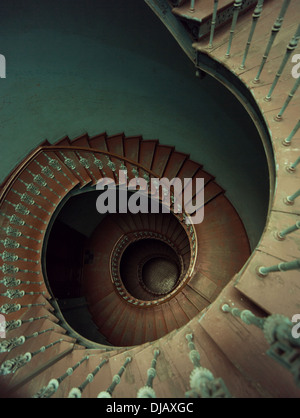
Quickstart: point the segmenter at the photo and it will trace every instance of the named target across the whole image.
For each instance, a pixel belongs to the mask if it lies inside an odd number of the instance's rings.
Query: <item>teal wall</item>
[[[126,135],[142,134],[145,139],[159,139],[161,143],[175,145],[178,150],[192,154],[191,158],[203,164],[205,169],[216,176],[217,182],[226,189],[227,195],[239,212],[247,229],[253,247],[259,238],[264,225],[268,201],[268,175],[263,148],[255,128],[246,112],[232,95],[221,85],[209,76],[201,80],[195,77],[195,69],[167,30],[142,0],[1,0],[0,17],[0,53],[5,55],[7,63],[7,79],[0,79],[0,182],[9,172],[29,151],[46,138],[52,143],[67,134],[71,138],[87,132],[91,135],[105,131],[110,135],[124,131]]]

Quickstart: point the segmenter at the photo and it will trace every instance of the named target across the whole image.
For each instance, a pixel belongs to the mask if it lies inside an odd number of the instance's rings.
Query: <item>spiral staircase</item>
[[[270,198],[268,221],[258,247],[251,254],[246,229],[216,178],[190,156],[156,140],[145,140],[142,136],[108,135],[105,133],[89,137],[88,133],[73,139],[67,136],[52,144],[43,142],[10,174],[0,188],[0,227],[1,257],[0,302],[2,318],[6,321],[6,336],[1,340],[0,378],[1,397],[137,397],[179,398],[188,397],[299,397],[299,344],[284,334],[284,339],[276,327],[291,327],[290,318],[299,312],[299,98],[296,94],[297,81],[291,74],[276,72],[285,55],[295,51],[300,35],[295,17],[300,16],[298,1],[265,2],[216,1],[213,9],[205,1],[146,1],[190,56],[191,53],[199,75],[204,71],[215,77],[233,92],[247,109],[260,131],[270,166]],[[204,213],[203,223],[195,224],[186,221],[194,214],[176,210],[176,199],[156,188],[162,206],[167,198],[171,199],[171,213],[114,213],[99,218],[90,234],[81,241],[75,225],[64,227],[73,231],[77,259],[70,263],[65,243],[67,232],[55,237],[55,224],[72,196],[85,198],[89,193],[94,193],[99,180],[109,178],[120,188],[123,185],[119,170],[126,171],[126,180],[142,178],[149,184],[152,179],[191,178],[191,182],[186,186],[194,191],[191,200],[196,201],[194,184],[197,178],[204,178]],[[101,342],[89,338],[69,324],[63,311],[67,310],[55,290],[68,286],[74,291],[68,302],[79,298],[90,318],[83,325],[93,324],[101,336]],[[267,58],[262,78],[253,83],[264,54],[266,33],[275,33],[269,60]],[[250,91],[253,100],[245,100],[242,91]],[[266,125],[270,140],[263,131],[261,121]],[[271,26],[280,14],[280,26]],[[254,47],[247,52],[246,62],[244,45]]]

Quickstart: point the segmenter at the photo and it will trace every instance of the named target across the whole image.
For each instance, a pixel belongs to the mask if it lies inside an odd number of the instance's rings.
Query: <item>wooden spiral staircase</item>
[[[200,365],[205,368],[205,379],[215,382],[213,396],[256,397],[299,397],[299,391],[290,372],[265,354],[269,346],[262,331],[224,312],[224,303],[231,309],[249,310],[258,317],[266,318],[271,314],[283,314],[289,318],[296,313],[299,305],[299,272],[294,270],[263,274],[257,271],[259,267],[292,261],[299,258],[299,239],[296,234],[288,235],[285,240],[276,239],[273,234],[300,220],[299,199],[287,206],[284,198],[293,194],[299,187],[298,169],[288,170],[299,154],[299,141],[296,136],[289,147],[282,145],[282,140],[289,137],[299,113],[299,100],[297,96],[280,122],[273,120],[282,107],[282,92],[288,92],[293,81],[291,75],[282,77],[271,101],[263,100],[269,89],[272,77],[265,69],[266,79],[259,84],[251,84],[264,48],[265,33],[278,14],[279,7],[266,3],[255,51],[249,53],[249,67],[245,70],[237,70],[251,24],[248,12],[243,15],[235,28],[236,50],[229,59],[224,57],[228,39],[226,22],[215,34],[214,47],[207,50],[205,36],[197,39],[193,46],[196,51],[217,61],[238,77],[251,91],[271,133],[272,144],[277,164],[275,189],[271,200],[267,227],[255,251],[251,254],[245,229],[237,213],[214,178],[188,156],[154,140],[144,140],[141,136],[127,137],[123,133],[112,136],[105,133],[90,137],[86,134],[74,139],[65,137],[52,146],[47,140],[29,155],[9,176],[2,186],[0,200],[0,233],[1,251],[0,306],[7,322],[6,345],[2,340],[0,389],[4,397],[98,397],[136,397],[140,389],[144,387],[141,397],[180,398],[194,386]],[[82,290],[95,323],[108,341],[107,345],[96,344],[79,335],[65,321],[48,281],[44,258],[48,231],[57,208],[72,191],[93,187],[101,177],[109,177],[118,183],[118,169],[126,169],[129,178],[205,178],[205,218],[203,223],[187,226],[184,214],[122,214],[109,215],[101,222],[84,246],[93,256],[93,262],[84,265]],[[149,260],[159,253],[170,260],[175,252],[180,262],[180,283],[167,294],[150,295],[139,284],[139,260]],[[287,28],[273,48],[272,66],[281,61],[283,44],[287,44],[296,27],[294,16],[299,7],[294,0],[286,14]],[[172,14],[177,23],[181,6],[183,18],[190,2],[180,1]],[[201,2],[192,3],[196,11]],[[210,10],[205,19],[213,16]],[[130,256],[133,261],[124,265]]]

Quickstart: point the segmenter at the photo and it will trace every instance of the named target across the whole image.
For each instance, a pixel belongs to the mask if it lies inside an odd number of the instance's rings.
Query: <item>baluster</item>
[[[297,160],[288,167],[287,166],[287,171],[291,173],[294,173],[296,171],[296,167],[299,165],[300,161],[300,157],[298,157]]]
[[[34,321],[42,319],[46,319],[49,318],[49,315],[44,315],[46,316],[35,317],[25,320],[17,319],[19,320],[14,320],[6,321],[6,332],[8,332],[15,329],[20,327],[25,323],[31,323]]]
[[[277,116],[274,119],[277,121],[281,121],[283,114],[288,106],[293,97],[300,85],[300,76],[296,81],[285,102]]]
[[[44,352],[48,349],[57,344],[64,340],[63,339],[59,339],[59,340],[45,346],[43,346],[38,350],[32,353],[30,352],[20,355],[12,359],[4,361],[1,365],[0,368],[0,375],[7,375],[13,373],[14,373],[19,369],[25,365],[30,362],[33,357],[38,354]]]
[[[283,140],[283,145],[288,146],[291,144],[292,139],[299,129],[300,127],[300,119],[299,119],[296,125],[289,136]]]
[[[297,191],[292,195],[288,196],[284,199],[284,203],[288,205],[293,205],[296,198],[300,196],[300,189]]]
[[[106,155],[107,163],[107,165],[111,170],[116,178],[117,179],[118,179],[118,175],[116,171],[116,167],[115,163],[110,160],[109,156]]]
[[[189,11],[193,13],[195,10],[195,0],[190,0],[190,6]]]
[[[290,56],[295,49],[297,47],[300,36],[300,25],[298,25],[297,31],[287,47],[287,51],[277,72],[273,83],[269,91],[269,92],[265,98],[265,101],[270,101],[271,99],[272,94],[285,67],[288,61]]]
[[[85,158],[81,156],[79,152],[76,152],[79,158],[79,163],[88,171],[91,178],[97,183],[98,179],[96,178],[95,177],[93,173],[90,169],[90,165],[89,161]]]
[[[0,284],[1,283],[6,287],[16,287],[20,285],[21,284],[25,284],[29,285],[31,284],[36,285],[40,285],[44,282],[40,281],[42,282],[23,281],[14,277],[10,277],[6,276],[4,278],[0,280]]]
[[[23,236],[24,238],[36,241],[37,242],[40,244],[41,242],[42,241],[35,238],[25,235],[20,231],[15,228],[11,227],[12,226],[8,226],[6,227],[1,227],[1,229],[5,231],[8,236],[12,236],[16,238]]]
[[[195,348],[193,341],[193,334],[187,334],[186,338],[188,342],[189,351],[189,357],[194,366],[194,368],[190,375],[190,384],[191,390],[184,395],[188,398],[227,398],[231,397],[231,396],[222,378],[215,378],[211,372],[207,368],[201,367],[200,360],[200,354]]]
[[[81,364],[89,359],[89,355],[88,355],[78,362],[72,367],[68,368],[66,372],[63,375],[56,379],[51,379],[48,384],[49,385],[45,386],[32,397],[34,398],[49,398],[55,393],[56,393],[58,389],[60,384],[68,377],[72,375],[73,373]]]
[[[274,265],[269,267],[259,267],[257,270],[258,275],[262,277],[266,277],[269,273],[281,271],[282,272],[293,270],[296,270],[300,268],[300,259],[297,259],[292,261],[279,263],[278,265]]]
[[[50,179],[54,180],[60,187],[64,189],[65,192],[68,192],[68,188],[67,190],[58,179],[56,179],[54,174],[52,170],[48,167],[41,164],[36,160],[33,161],[41,168],[41,173],[43,174]]]
[[[35,196],[39,196],[40,197],[46,201],[54,207],[56,207],[56,205],[45,196],[42,194],[38,187],[37,187],[32,183],[27,183],[23,180],[20,178],[16,179],[21,182],[24,186],[25,185],[27,192],[31,193]]]
[[[22,290],[12,289],[7,289],[5,293],[1,293],[0,296],[5,297],[6,297],[12,300],[12,299],[21,298],[25,296],[26,295],[33,295],[37,294],[40,295],[44,295],[45,293],[45,291],[39,292],[26,292]]]
[[[122,376],[128,364],[129,363],[130,363],[132,359],[131,357],[127,357],[123,365],[120,369],[118,373],[114,376],[111,384],[106,391],[103,391],[98,394],[97,398],[111,398],[112,396],[112,394],[115,388],[120,382]]]
[[[256,76],[254,80],[255,84],[260,82],[260,76],[268,57],[271,50],[273,44],[277,35],[280,30],[282,25],[283,19],[287,10],[291,0],[284,0],[281,10],[278,17],[273,26],[272,29],[268,44],[265,51],[260,67]]]
[[[100,364],[95,368],[93,372],[88,374],[86,379],[81,385],[76,388],[72,388],[68,396],[68,398],[81,398],[83,392],[87,385],[93,381],[96,374],[98,373],[105,363],[109,362],[108,361],[107,359],[103,359]]]
[[[222,305],[222,311],[226,313],[230,313],[234,316],[241,318],[243,322],[248,325],[252,324],[263,330],[265,338],[270,345],[270,348],[265,353],[291,372],[294,377],[296,384],[300,387],[300,375],[299,371],[300,357],[300,339],[294,336],[292,329],[293,325],[289,318],[279,314],[273,314],[265,318],[256,317],[251,311],[245,310],[242,311],[236,308],[232,308],[227,304]]]
[[[19,272],[36,274],[39,275],[40,273],[39,271],[35,271],[26,269],[21,269],[15,266],[4,263],[0,268],[1,271],[5,274],[13,274],[13,275],[18,273]]]
[[[258,20],[260,17],[262,12],[264,0],[258,0],[256,7],[252,16],[253,19],[248,40],[246,46],[242,62],[240,69],[245,69],[245,64],[248,54],[252,40],[257,24]]]
[[[34,199],[26,193],[20,193],[17,191],[13,189],[12,188],[12,192],[16,194],[20,197],[21,202],[23,202],[27,204],[32,206],[34,205],[39,208],[39,209],[43,211],[48,215],[50,216],[52,214],[49,212],[40,205],[36,203]]]
[[[23,336],[15,337],[11,339],[2,341],[0,341],[0,353],[9,352],[13,350],[13,349],[22,345],[29,339],[38,337],[38,336],[47,332],[55,330],[53,329],[55,328],[51,328],[38,332],[36,332],[28,336]]]
[[[293,232],[294,232],[299,229],[300,229],[300,221],[297,221],[296,224],[281,231],[277,231],[275,234],[275,238],[281,241],[282,239],[283,241],[286,237],[288,235]],[[299,160],[300,162],[300,159]]]
[[[250,325],[254,325],[261,329],[263,329],[265,318],[259,318],[254,315],[250,310],[244,310],[242,311],[237,308],[233,308],[228,305],[229,304],[224,304],[222,307],[222,311],[227,313],[231,313],[232,315],[241,319],[245,324]]]
[[[23,308],[29,308],[37,306],[46,306],[46,304],[44,303],[38,303],[34,304],[29,304],[25,305],[17,304],[5,304],[1,306],[0,307],[0,313],[5,314],[7,314],[15,312],[20,310]]]
[[[48,159],[48,161],[50,166],[58,172],[61,172],[66,179],[73,185],[75,184],[67,175],[62,169],[62,168],[58,160],[52,158],[45,153],[42,154]]]
[[[32,249],[27,246],[20,245],[18,242],[9,238],[5,238],[4,240],[0,240],[0,244],[1,242],[5,248],[11,249],[15,249],[22,248],[28,251],[30,251],[34,252],[38,254],[40,253],[40,251],[33,249]]]
[[[0,253],[0,256],[5,263],[5,261],[14,262],[20,260],[22,261],[29,262],[37,264],[39,264],[39,261],[29,259],[25,258],[22,258],[17,255],[13,253],[10,253],[6,251],[2,252],[4,253]]]
[[[106,177],[106,174],[104,170],[103,169],[103,163],[100,159],[96,158],[97,157],[93,154],[94,159],[93,164],[97,167],[100,172],[101,176],[104,177],[102,176]]]
[[[154,351],[154,357],[151,363],[151,367],[148,369],[147,374],[148,378],[145,386],[140,389],[139,390],[137,394],[137,398],[156,398],[156,396],[155,392],[153,388],[153,381],[156,375],[156,366],[157,358],[160,352],[157,348]]]
[[[0,267],[0,271],[1,271],[5,274],[13,274],[13,275],[18,273],[19,272],[26,273],[30,273],[39,275],[40,273],[39,271],[35,271],[26,269],[26,270],[23,269],[19,269],[19,268],[12,265],[9,265],[5,263]]]
[[[34,214],[31,213],[30,210],[23,205],[21,204],[14,204],[7,200],[5,200],[5,202],[14,207],[16,212],[22,215],[26,215],[25,216],[29,215],[33,217],[33,218],[38,220],[44,224],[46,225],[48,223]]]
[[[215,29],[217,16],[218,4],[219,0],[214,0],[214,6],[212,18],[211,27],[209,43],[208,47],[211,49],[213,46],[213,40]]]
[[[70,169],[75,172],[75,173],[80,179],[84,185],[86,183],[84,179],[83,179],[81,175],[78,171],[76,167],[76,164],[74,160],[66,156],[65,156],[63,152],[60,152],[60,153],[64,159],[64,164]]]
[[[51,193],[55,194],[60,200],[61,198],[61,197],[54,189],[50,187],[44,178],[39,174],[34,174],[31,170],[27,169],[26,171],[33,176],[33,182],[37,184],[41,187],[44,187],[51,191]]]
[[[236,25],[239,13],[243,0],[235,0],[233,12],[233,16],[229,39],[228,47],[227,51],[225,55],[227,58],[230,57],[230,52],[233,38]]]

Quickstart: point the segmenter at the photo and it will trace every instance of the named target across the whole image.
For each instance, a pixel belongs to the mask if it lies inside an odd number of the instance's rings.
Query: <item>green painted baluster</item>
[[[189,11],[192,12],[196,11],[195,10],[195,0],[191,0],[190,3],[190,7]]]
[[[156,398],[156,395],[154,390],[153,389],[153,381],[156,375],[156,366],[157,358],[160,352],[157,348],[154,351],[154,357],[151,363],[151,367],[148,369],[147,373],[148,377],[146,385],[140,389],[139,390],[137,394],[137,398]]]
[[[283,240],[287,237],[286,236],[293,232],[298,231],[296,230],[300,229],[300,221],[297,221],[296,224],[281,231],[277,231],[275,234],[275,237],[279,240]],[[299,160],[300,162],[300,157]]]
[[[76,388],[72,388],[68,396],[68,398],[81,398],[82,396],[82,394],[87,385],[93,381],[96,375],[107,361],[109,360],[105,359],[100,362],[100,363],[94,370],[94,371],[88,374],[85,380],[81,385]]]
[[[15,337],[11,339],[0,341],[0,353],[9,352],[13,350],[13,349],[22,345],[29,339],[31,338],[35,338],[44,333],[55,330],[53,329],[55,328],[50,328],[45,330],[33,333],[33,334],[27,336],[23,336]]]
[[[209,43],[208,47],[211,48],[213,47],[213,40],[215,29],[217,16],[218,4],[219,0],[214,0],[214,6],[212,19],[211,26],[210,36]]]
[[[290,57],[290,56],[297,46],[300,38],[300,23],[295,34],[289,43],[287,47],[287,50],[285,55],[280,66],[276,75],[273,83],[269,91],[269,92],[265,98],[266,101],[270,101],[271,99],[272,94],[285,67]]]
[[[256,76],[254,80],[255,83],[258,83],[260,80],[260,76],[268,57],[276,37],[281,28],[283,20],[291,0],[284,0],[281,10],[278,17],[273,26],[272,29],[268,44],[265,51],[260,67]]]
[[[288,205],[293,205],[296,198],[300,196],[300,189],[297,191],[292,195],[288,196],[284,199],[284,203]]]
[[[243,0],[235,0],[234,7],[232,23],[230,31],[229,41],[227,51],[225,55],[228,59],[230,56],[230,52],[233,38],[236,25],[239,13]]]
[[[56,379],[51,379],[48,384],[49,385],[45,386],[38,391],[33,397],[34,398],[50,398],[53,394],[57,392],[58,389],[60,384],[68,377],[72,375],[73,373],[81,364],[89,359],[89,356],[87,355],[73,366],[67,369],[67,371],[62,375]]]
[[[34,317],[33,317],[27,320],[23,320],[17,319],[19,320],[14,320],[6,321],[5,325],[6,327],[5,331],[8,332],[12,330],[20,327],[25,323],[30,323],[37,320],[49,318],[49,315],[44,315],[46,316]]]
[[[194,368],[190,375],[190,384],[191,390],[185,393],[185,397],[190,398],[227,398],[231,397],[231,396],[222,378],[215,378],[211,372],[211,371],[201,366],[200,361],[200,354],[195,348],[193,340],[193,334],[187,334],[186,338],[188,342],[189,351],[189,357],[194,366]]]
[[[293,270],[296,270],[300,268],[300,259],[299,259],[288,262],[284,262],[277,264],[279,265],[275,265],[268,267],[259,267],[257,270],[258,275],[262,277],[266,277],[269,273],[281,271],[282,272]]]
[[[283,140],[283,145],[288,146],[291,144],[292,139],[295,135],[299,129],[300,127],[300,119],[299,119],[296,125],[289,136]]]
[[[13,373],[14,373],[20,368],[29,363],[34,356],[45,351],[51,347],[63,341],[63,339],[60,339],[48,345],[44,346],[43,346],[38,350],[32,353],[28,352],[24,354],[19,355],[16,357],[12,359],[7,360],[2,363],[0,367],[0,375],[7,375]]]
[[[285,102],[283,106],[278,114],[275,118],[276,121],[281,121],[282,117],[290,102],[294,96],[300,85],[300,76],[296,81]]]
[[[131,361],[132,359],[131,357],[127,357],[123,365],[120,369],[118,373],[114,376],[111,384],[107,390],[105,391],[100,392],[97,397],[98,398],[111,398],[112,396],[112,394],[115,388],[120,382],[122,376],[127,366]]]
[[[245,324],[250,325],[254,325],[261,329],[263,329],[264,324],[265,320],[264,318],[259,318],[254,315],[251,311],[247,310],[245,310],[241,311],[240,309],[231,307],[227,304],[222,305],[222,311],[227,313],[231,313],[232,315],[241,319]]]
[[[288,370],[294,377],[296,385],[300,387],[300,376],[299,372],[300,352],[299,350],[300,346],[300,340],[297,335],[295,336],[293,332],[293,323],[286,317],[280,314],[273,314],[265,318],[256,317],[251,311],[247,310],[242,311],[236,308],[231,308],[227,303],[222,306],[222,312],[233,314],[232,315],[240,318],[245,324],[249,325],[253,324],[262,330],[265,338],[271,347],[267,350],[266,354]]]
[[[258,20],[260,17],[262,12],[264,0],[258,0],[256,7],[252,16],[253,19],[248,40],[246,46],[242,62],[240,69],[245,69],[245,64],[248,54],[252,40],[256,27]]]
[[[288,171],[292,173],[294,173],[296,171],[296,167],[299,165],[300,161],[300,157],[298,157],[296,161],[287,168]]]

